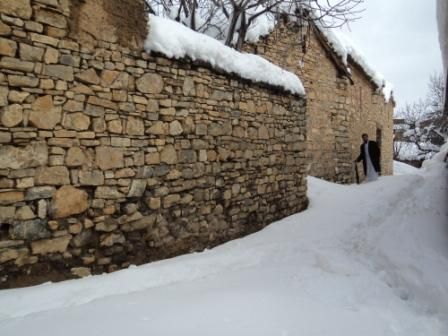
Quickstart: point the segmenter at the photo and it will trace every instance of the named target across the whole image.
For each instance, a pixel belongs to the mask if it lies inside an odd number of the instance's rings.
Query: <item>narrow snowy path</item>
[[[447,173],[443,163],[435,162],[416,174],[385,177],[374,183],[360,185],[340,186],[309,177],[310,206],[308,210],[275,223],[257,233],[210,250],[100,276],[16,290],[0,291],[0,336],[32,334],[36,336],[62,332],[65,336],[78,335],[224,335],[290,336],[295,335],[361,335],[446,336],[448,332],[448,255]]]

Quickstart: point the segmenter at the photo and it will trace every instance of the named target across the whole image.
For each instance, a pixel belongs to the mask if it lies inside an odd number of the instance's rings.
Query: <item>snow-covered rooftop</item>
[[[273,64],[261,57],[256,55],[239,52],[231,48],[226,46],[221,42],[204,34],[198,33],[175,21],[157,16],[150,15],[149,24],[149,33],[145,43],[145,48],[147,52],[155,51],[161,53],[170,58],[183,58],[187,57],[193,60],[199,60],[207,63],[214,67],[229,73],[235,74],[245,79],[280,87],[295,94],[305,95],[305,91],[301,81],[295,74],[287,71]]]
[[[386,81],[383,75],[372,67],[360,50],[356,47],[354,42],[347,36],[341,32],[334,29],[330,29],[321,27],[318,27],[327,39],[334,51],[339,55],[346,66],[349,67],[348,58],[350,57],[357,63],[379,88],[381,88],[386,102],[388,102],[392,96],[393,86],[390,82]]]
[[[367,60],[363,54],[353,41],[339,30],[324,27],[316,20],[316,25],[325,37],[331,46],[333,50],[342,60],[350,73],[348,61],[349,57],[353,59],[382,91],[386,102],[388,102],[392,96],[393,89],[393,85],[385,79],[383,75],[374,68]],[[246,40],[250,42],[257,42],[260,37],[270,34],[274,30],[276,23],[265,14],[257,18],[249,29]]]

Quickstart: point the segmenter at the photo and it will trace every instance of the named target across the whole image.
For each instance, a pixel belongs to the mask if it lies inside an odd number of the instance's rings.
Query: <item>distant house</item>
[[[359,154],[359,148],[362,133],[368,133],[371,140],[377,140],[381,147],[382,174],[392,174],[393,150],[393,111],[395,104],[388,85],[374,69],[370,67],[353,46],[340,35],[312,24],[307,31],[293,22],[283,22],[269,35],[261,38],[257,43],[249,44],[245,47],[246,51],[258,54],[289,71],[296,73],[304,84],[307,95],[307,132],[308,154],[312,160],[308,174],[341,183],[353,183],[353,161]],[[349,50],[345,55],[343,50]]]

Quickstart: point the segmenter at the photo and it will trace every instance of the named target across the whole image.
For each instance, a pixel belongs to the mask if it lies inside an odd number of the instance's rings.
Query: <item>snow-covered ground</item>
[[[0,291],[0,335],[107,335],[153,335],[162,336],[179,335],[294,336],[364,335],[448,336],[448,261],[447,166],[441,161],[448,149],[445,145],[442,151],[418,170],[401,167],[402,175],[382,177],[377,182],[348,186],[338,185],[309,177],[310,208],[305,211],[277,222],[257,233],[210,250],[99,276],[21,289]]]

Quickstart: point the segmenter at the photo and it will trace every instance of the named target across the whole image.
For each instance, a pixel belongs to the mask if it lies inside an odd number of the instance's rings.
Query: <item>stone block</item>
[[[0,223],[5,223],[13,219],[14,219],[15,215],[16,208],[13,206],[0,206]]]
[[[86,114],[93,117],[103,117],[105,113],[105,111],[104,107],[90,104],[87,104],[84,113]]]
[[[70,271],[72,274],[80,278],[86,277],[91,275],[91,272],[90,268],[86,267],[73,267],[75,268],[71,268]]]
[[[88,130],[90,125],[90,117],[81,112],[76,112],[74,113],[66,113],[63,119],[62,124],[66,129],[76,130],[77,131],[81,131]]]
[[[95,70],[93,68],[89,68],[89,69],[75,75],[75,78],[79,81],[83,83],[96,85],[100,84],[100,79],[97,74]]]
[[[63,28],[61,29],[67,28],[67,22],[66,18],[62,15],[52,11],[50,11],[43,9],[37,9],[35,12],[35,17],[36,21],[54,27],[59,28]]]
[[[52,239],[47,239],[31,242],[32,254],[41,254],[58,253],[62,253],[66,251],[69,243],[71,239],[71,235],[67,235]]]
[[[19,48],[20,57],[22,60],[34,62],[40,62],[42,61],[45,50],[42,48],[38,47],[34,47],[28,44],[22,43],[20,43]]]
[[[60,218],[64,218],[75,214],[79,214],[87,210],[89,204],[88,201],[88,197],[87,193],[83,190],[78,189],[70,185],[64,185],[55,192],[51,201],[50,208],[50,213],[52,217],[56,219]]]
[[[161,121],[156,121],[147,131],[147,133],[157,135],[162,135],[167,134],[167,125]]]
[[[103,172],[99,170],[87,171],[81,170],[78,175],[80,184],[83,185],[97,186],[105,184],[104,183],[104,176]]]
[[[132,222],[126,225],[129,225],[129,229],[126,230],[123,226],[123,231],[128,231],[141,230],[151,228],[156,222],[157,216],[156,214],[152,214],[148,216],[145,216],[142,218],[138,220]]]
[[[11,29],[8,25],[3,23],[4,22],[0,22],[0,36],[7,36],[11,35]]]
[[[8,105],[8,97],[9,91],[8,87],[4,86],[0,86],[0,107],[2,107]]]
[[[34,240],[42,239],[51,237],[51,234],[46,225],[46,221],[41,219],[34,219],[27,221],[21,221],[11,226],[10,229],[9,234],[12,239],[21,239],[29,241]]]
[[[19,17],[23,19],[30,19],[32,14],[32,10],[30,2],[30,0],[15,0],[13,1],[0,1],[0,13],[16,17]]]
[[[47,64],[54,64],[58,62],[59,58],[59,51],[56,49],[49,47],[47,47],[44,56],[44,62]]]
[[[64,104],[63,109],[64,111],[73,112],[79,112],[84,110],[84,106],[83,102],[81,102],[73,100],[69,100]]]
[[[258,130],[258,138],[266,140],[270,138],[269,134],[269,130],[265,126],[261,126]]]
[[[181,150],[179,153],[178,158],[180,163],[193,163],[197,161],[197,156],[196,151],[192,150]]]
[[[35,63],[26,61],[23,61],[19,59],[10,57],[3,57],[0,61],[0,68],[19,71],[24,72],[32,72],[35,66]]]
[[[21,255],[28,254],[28,249],[18,249],[7,248],[3,249],[0,249],[0,264],[4,263],[8,261],[18,259]]]
[[[88,227],[84,226],[86,230],[83,231],[78,234],[71,240],[70,245],[76,247],[82,247],[94,242],[95,242],[95,238],[91,230],[87,230],[92,227],[94,226],[93,222],[89,221]]]
[[[88,100],[88,103],[92,105],[95,105],[110,109],[115,110],[119,109],[118,108],[117,104],[113,102],[110,100],[101,98],[94,96],[90,96]]]
[[[34,77],[15,75],[8,75],[8,82],[11,87],[29,87],[33,88],[38,86],[39,84],[39,79]]]
[[[19,169],[35,167],[41,166],[47,164],[48,160],[48,148],[45,142],[34,142],[29,145],[25,147],[21,147],[5,145],[0,146],[0,157],[2,158],[0,161],[0,169]]]
[[[16,187],[19,189],[26,189],[34,186],[34,178],[32,177],[24,177],[26,178],[17,179],[16,182]]]
[[[165,145],[163,149],[160,154],[160,158],[161,162],[169,164],[173,164],[177,163],[177,153],[173,145]]]
[[[110,247],[116,244],[123,244],[127,241],[126,240],[123,234],[123,233],[107,233],[100,236],[100,246]]]
[[[133,179],[131,183],[130,189],[128,194],[127,197],[140,197],[144,194],[146,187],[147,183],[146,179]]]
[[[47,186],[43,186],[41,187],[34,187],[27,189],[25,196],[25,200],[30,201],[38,199],[42,199],[51,198],[56,190],[56,188],[55,187]]]
[[[32,109],[29,118],[30,123],[38,128],[52,130],[61,120],[62,113],[61,110],[62,110],[61,106],[56,106],[54,105],[52,96],[46,95],[47,96],[40,97],[35,100],[32,105]]]
[[[137,90],[143,93],[157,94],[162,92],[164,86],[164,82],[162,77],[160,75],[152,73],[148,73],[136,80],[136,84]]]
[[[112,147],[102,146],[98,146],[100,147],[96,147],[96,154],[95,161],[98,167],[103,170],[107,170],[116,168],[120,168],[124,167],[124,161],[123,152],[121,149]]]
[[[15,215],[15,219],[21,221],[34,219],[36,216],[29,206],[25,206],[18,208]]]
[[[160,154],[157,152],[153,152],[145,155],[145,160],[146,164],[151,164],[149,165],[155,164],[159,164],[160,162]]]
[[[36,169],[35,184],[38,185],[66,185],[70,184],[69,171],[65,166],[55,166],[53,167],[40,167]]]
[[[67,152],[67,154],[65,158],[65,162],[68,167],[75,167],[80,166],[88,162],[86,156],[81,148],[77,147],[71,147]]]
[[[158,197],[152,197],[148,199],[147,204],[150,209],[155,210],[160,208],[161,206],[161,199]]]
[[[73,68],[70,66],[61,65],[55,64],[57,65],[48,65],[48,64],[44,66],[43,74],[52,77],[58,78],[67,81],[73,81],[74,79]]]
[[[41,33],[43,32],[43,25],[34,21],[26,21],[25,24],[25,28],[26,30],[34,32]]]
[[[182,126],[180,122],[176,120],[175,120],[171,122],[169,127],[170,131],[170,135],[174,136],[182,134],[183,130]]]
[[[183,95],[186,96],[195,96],[196,94],[195,86],[194,81],[191,77],[185,77],[183,85]]]
[[[21,105],[17,104],[11,104],[13,105],[6,106],[3,111],[4,112],[0,112],[0,121],[3,126],[8,127],[14,127],[18,125],[22,122],[23,118],[23,110]]]
[[[14,41],[4,38],[0,38],[0,55],[14,57],[16,53],[17,49],[17,43]]]
[[[103,70],[101,74],[101,82],[102,86],[109,87],[113,84],[120,74],[120,72],[116,71],[107,70]]]
[[[38,209],[37,213],[38,217],[42,219],[46,218],[47,214],[47,203],[44,199],[40,199],[38,202]]]
[[[130,117],[127,119],[126,128],[126,133],[130,135],[144,135],[144,131],[145,131],[143,122],[140,118]]]
[[[181,198],[179,194],[170,194],[172,195],[167,195],[163,200],[163,207],[166,208],[172,207],[174,205],[178,203],[179,203]]]
[[[120,169],[116,171],[115,170],[114,178],[122,178],[133,177],[136,175],[133,169],[131,168],[122,168],[124,169]]]
[[[30,94],[27,92],[11,90],[8,95],[8,100],[12,103],[23,103],[25,100]]]
[[[116,187],[104,186],[99,186],[95,191],[95,198],[102,199],[117,199],[125,197],[124,193],[119,192],[117,188]]]
[[[214,90],[210,98],[212,100],[222,101],[221,100],[233,101],[233,93],[231,92],[218,90]]]

